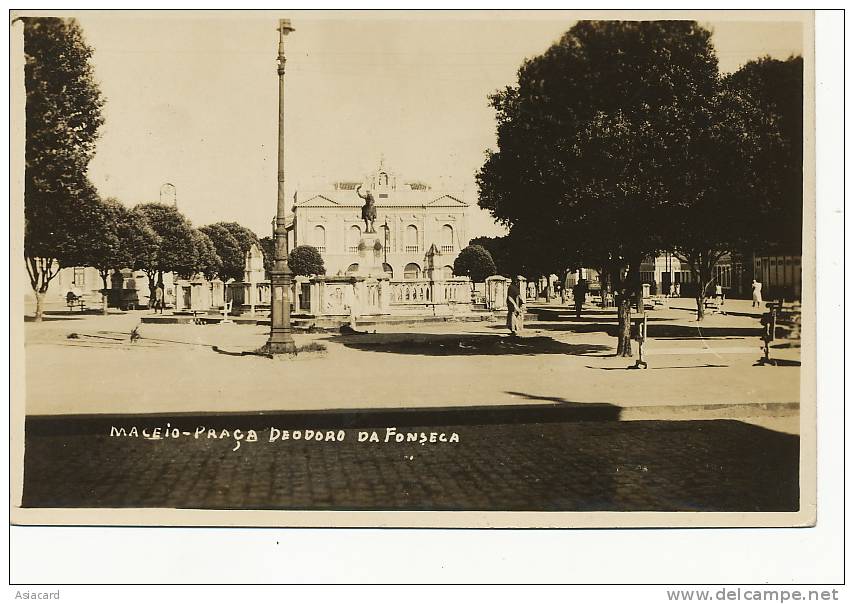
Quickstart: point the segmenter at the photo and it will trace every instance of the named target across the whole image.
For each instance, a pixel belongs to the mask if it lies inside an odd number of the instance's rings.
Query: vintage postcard
[[[17,524],[326,527],[637,527],[811,526],[816,522],[814,35],[811,12],[292,11],[97,11],[12,13],[11,65],[12,521]]]

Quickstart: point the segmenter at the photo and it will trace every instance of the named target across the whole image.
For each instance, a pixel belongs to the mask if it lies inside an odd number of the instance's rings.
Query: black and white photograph
[[[807,11],[695,12],[693,18],[547,11],[122,11],[20,12],[11,16],[11,257],[12,387],[12,521],[18,524],[313,527],[804,527],[816,523],[815,175],[813,14]]]

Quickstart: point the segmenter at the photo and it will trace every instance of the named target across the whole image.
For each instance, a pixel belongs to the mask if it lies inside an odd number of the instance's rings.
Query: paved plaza
[[[782,340],[772,352],[785,366],[755,367],[761,355],[759,312],[751,312],[749,301],[729,301],[730,315],[710,315],[700,324],[693,320],[692,300],[682,299],[649,314],[648,370],[628,371],[634,360],[614,356],[616,322],[614,309],[587,308],[580,320],[529,321],[521,338],[509,338],[502,321],[422,323],[367,326],[365,335],[295,334],[297,345],[315,341],[327,345],[327,355],[285,360],[243,355],[265,344],[269,327],[240,325],[161,325],[140,323],[144,310],[109,316],[67,314],[52,316],[42,324],[26,323],[27,414],[228,412],[492,405],[605,403],[625,408],[627,413],[657,408],[798,404],[800,347]],[[142,338],[132,345],[128,334],[136,327]]]
[[[289,360],[247,355],[265,342],[268,328],[254,325],[164,325],[141,323],[144,311],[108,315],[57,313],[41,324],[26,323],[27,411],[24,505],[36,507],[132,507],[401,510],[636,510],[793,511],[798,507],[800,349],[797,342],[780,341],[771,355],[785,362],[777,367],[753,366],[760,356],[759,317],[748,302],[730,301],[727,315],[711,315],[700,325],[693,319],[692,300],[678,300],[649,314],[648,370],[627,370],[634,360],[614,356],[615,311],[588,307],[580,319],[559,314],[552,320],[529,321],[521,338],[508,337],[501,320],[364,325],[365,334],[297,333],[296,344],[323,343],[328,350]],[[141,337],[133,344],[129,335],[136,328]]]

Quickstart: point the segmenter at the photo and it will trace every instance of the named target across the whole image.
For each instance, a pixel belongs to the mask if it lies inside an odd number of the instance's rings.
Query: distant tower
[[[177,207],[176,187],[171,183],[164,183],[160,189],[160,203]]]

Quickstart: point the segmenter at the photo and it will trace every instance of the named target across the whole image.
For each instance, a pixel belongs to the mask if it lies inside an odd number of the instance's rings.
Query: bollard
[[[647,334],[647,314],[644,312],[638,320],[636,324],[636,331],[634,339],[638,342],[638,357],[634,366],[630,366],[629,369],[648,369],[648,364],[644,358],[644,347]]]
[[[775,361],[770,358],[770,344],[775,340],[776,322],[777,306],[773,304],[769,304],[769,312],[763,314],[760,321],[763,328],[763,332],[762,339],[764,343],[763,348],[763,356],[758,363],[760,365],[776,365]]]

